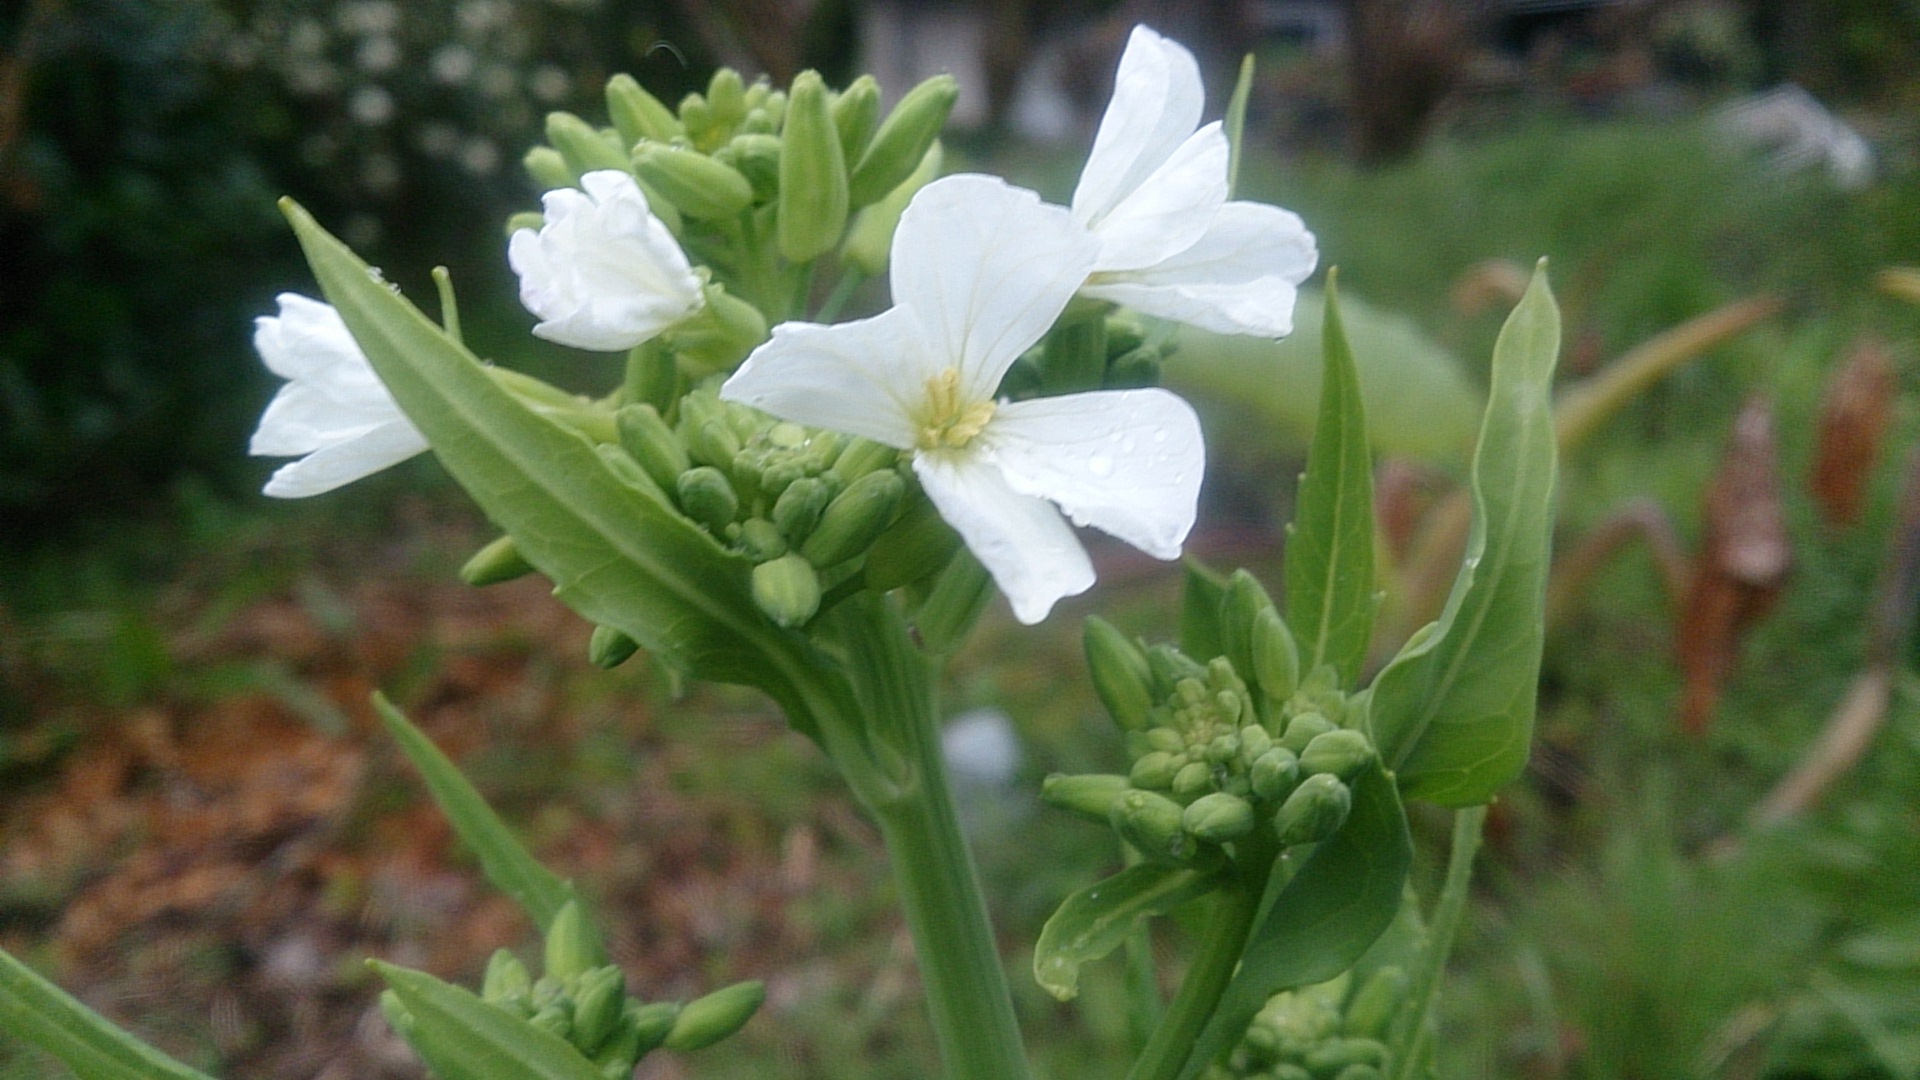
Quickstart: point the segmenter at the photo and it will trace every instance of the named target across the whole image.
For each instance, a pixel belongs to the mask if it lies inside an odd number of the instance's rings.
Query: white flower
[[[665,224],[652,213],[633,176],[617,170],[589,172],[580,179],[584,191],[565,187],[543,195],[544,223],[537,233],[530,229],[516,230],[509,243],[509,263],[520,278],[520,295],[525,308],[543,320],[532,329],[535,336],[583,349],[611,352],[631,348],[696,312],[702,304],[701,283]]]
[[[1100,391],[1018,402],[996,401],[996,386],[1017,357],[1044,335],[1094,265],[1097,243],[1062,210],[993,177],[960,175],[930,183],[908,204],[895,234],[890,273],[894,307],[874,317],[838,325],[783,323],[722,387],[721,395],[796,422],[857,434],[912,453],[912,467],[931,501],[992,575],[1023,623],[1039,622],[1060,598],[1084,592],[1095,580],[1090,560],[1067,522],[1095,526],[1161,559],[1176,558],[1194,519],[1205,454],[1198,419],[1183,400],[1161,389]]]
[[[280,315],[257,318],[254,345],[267,368],[287,381],[267,406],[248,447],[253,455],[302,457],[274,471],[263,491],[269,496],[293,498],[320,494],[384,469],[428,449],[428,442],[404,415],[331,305],[289,292],[278,297]]]
[[[1317,262],[1316,242],[1296,214],[1265,204],[1228,200],[1229,145],[1218,121],[1197,129],[1205,93],[1194,58],[1185,48],[1144,26],[1135,27],[1121,59],[1111,100],[1071,203],[1073,218],[1099,240],[1099,255],[1082,293],[1216,332],[1276,337],[1290,333],[1297,286],[1311,274]]]

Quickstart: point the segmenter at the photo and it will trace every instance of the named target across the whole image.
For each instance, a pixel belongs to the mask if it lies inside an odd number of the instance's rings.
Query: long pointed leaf
[[[358,258],[289,199],[282,203],[324,292],[404,411],[429,440],[440,460],[495,523],[511,534],[525,559],[555,583],[555,594],[587,619],[624,631],[660,657],[700,677],[759,686],[774,696],[803,730],[811,730],[809,703],[818,671],[802,638],[779,630],[760,615],[751,598],[750,566],[670,508],[613,475],[586,439],[528,408],[489,377],[477,360],[383,282]]]
[[[1300,639],[1306,670],[1328,662],[1339,672],[1342,686],[1350,686],[1358,677],[1371,636],[1374,607],[1374,546],[1372,477],[1365,417],[1353,356],[1338,313],[1337,290],[1329,278],[1324,329],[1324,372],[1319,416],[1285,554],[1287,621]]]
[[[1354,802],[1348,821],[1335,836],[1317,845],[1269,902],[1250,935],[1238,968],[1182,1071],[1180,1080],[1191,1080],[1241,1036],[1256,1013],[1275,992],[1329,980],[1352,966],[1396,919],[1411,864],[1412,848],[1405,815],[1393,778],[1376,762],[1352,782]],[[1276,863],[1276,875],[1286,872]]]
[[[1529,753],[1543,634],[1543,608],[1550,549],[1557,441],[1549,393],[1560,340],[1559,314],[1542,266],[1504,327],[1494,350],[1491,392],[1472,471],[1475,516],[1461,570],[1440,620],[1416,634],[1374,681],[1371,714],[1374,737],[1383,757],[1396,769],[1405,795],[1455,807],[1483,803],[1520,773]]]
[[[82,1080],[212,1080],[207,1076],[176,1061],[123,1030],[0,949],[0,1030],[39,1048],[61,1061]]]
[[[488,881],[516,901],[545,933],[563,904],[578,897],[571,884],[540,865],[450,760],[383,695],[375,693],[374,703],[386,726],[422,776],[436,802],[462,840],[479,859]]]
[[[1142,918],[1163,913],[1212,889],[1212,881],[1200,871],[1144,862],[1080,890],[1068,897],[1048,920],[1036,944],[1034,963],[1035,980],[1061,1001],[1077,996],[1080,966],[1105,956],[1123,944]]]

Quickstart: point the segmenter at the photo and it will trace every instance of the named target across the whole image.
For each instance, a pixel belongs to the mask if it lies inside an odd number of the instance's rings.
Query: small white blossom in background
[[[625,350],[647,340],[698,311],[703,302],[700,280],[664,223],[654,215],[632,175],[616,170],[590,172],[581,178],[582,191],[566,187],[543,195],[544,223],[540,230],[520,229],[510,239],[509,262],[520,279],[520,296],[525,307],[542,320],[533,330],[535,336],[578,348],[600,351]]]
[[[271,497],[296,498],[320,494],[392,466],[429,448],[427,441],[401,411],[331,305],[289,292],[278,297],[280,315],[257,318],[254,345],[266,367],[288,381],[268,404],[250,444],[250,453],[259,456],[301,456],[273,473],[263,491]]]
[[[1073,218],[1096,238],[1100,249],[1083,294],[1219,333],[1280,337],[1290,334],[1298,285],[1313,272],[1318,258],[1314,239],[1296,214],[1266,204],[1229,200],[1229,143],[1218,121],[1199,128],[1205,92],[1192,54],[1143,25],[1135,27],[1118,67],[1114,91],[1071,203]]]
[[[1189,405],[1160,389],[1099,391],[1017,402],[996,401],[996,388],[1012,363],[1045,334],[1094,266],[1098,243],[1063,210],[990,176],[959,175],[936,181],[919,191],[902,215],[893,243],[890,276],[894,307],[876,316],[835,326],[786,322],[725,383],[720,395],[793,421],[863,436],[912,453],[912,466],[930,500],[989,571],[1023,623],[1040,622],[1059,599],[1083,592],[1095,581],[1091,561],[1066,521],[1098,528],[1161,559],[1175,559],[1194,520],[1205,458],[1200,426]]]

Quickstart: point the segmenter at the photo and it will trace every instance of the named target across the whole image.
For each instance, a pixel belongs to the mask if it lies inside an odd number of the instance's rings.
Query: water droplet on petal
[[[1095,455],[1087,460],[1087,468],[1096,477],[1106,477],[1112,474],[1114,465],[1112,459],[1104,455]]]

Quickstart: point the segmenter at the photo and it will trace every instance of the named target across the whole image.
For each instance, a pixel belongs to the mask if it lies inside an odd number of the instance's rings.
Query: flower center
[[[984,429],[994,414],[997,405],[994,401],[964,402],[960,395],[960,374],[957,368],[949,367],[927,381],[926,407],[921,415],[916,447],[923,450],[964,447]]]

